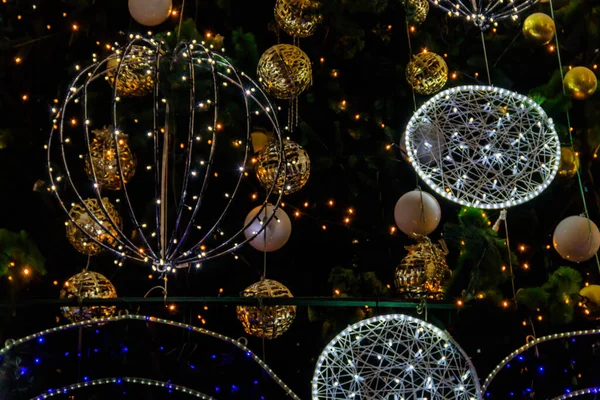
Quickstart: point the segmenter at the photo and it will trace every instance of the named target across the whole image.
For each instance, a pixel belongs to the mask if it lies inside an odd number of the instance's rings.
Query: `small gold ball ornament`
[[[558,171],[558,175],[565,178],[570,178],[576,175],[580,165],[579,157],[572,147],[561,147],[561,156],[560,163]]]
[[[90,239],[92,236],[96,241],[111,247],[115,247],[117,243],[115,237],[119,236],[115,226],[120,230],[122,229],[122,221],[120,216],[117,211],[108,198],[103,198],[102,203],[108,214],[105,214],[97,199],[91,198],[83,201],[90,213],[86,209],[82,204],[76,204],[70,209],[69,216],[72,218],[66,224],[66,235],[68,240],[75,249],[84,254],[91,256],[97,255],[103,250],[102,246]],[[98,224],[92,215],[101,223]]]
[[[409,252],[396,269],[395,274],[395,284],[397,292],[405,298],[410,299],[419,299],[424,298],[440,300],[444,298],[443,288],[451,275],[451,271],[448,267],[444,256],[448,253],[437,244],[433,244],[427,236],[412,234],[411,237],[417,240],[418,244],[404,247]]]
[[[137,45],[133,45],[127,54],[113,57],[108,60],[107,65],[108,72],[107,73],[108,81],[112,88],[117,80],[117,95],[123,97],[139,97],[147,95],[153,92],[154,88],[154,67],[155,57],[150,49],[144,46]],[[116,76],[121,56],[123,59],[117,78]]]
[[[120,133],[116,134],[116,142],[114,132],[112,128],[103,127],[103,129],[91,131],[95,136],[90,146],[90,157],[85,159],[85,170],[90,180],[95,180],[102,188],[112,190],[118,190],[122,188],[121,175],[121,171],[125,184],[134,176],[136,168],[136,161],[127,143],[127,135]]]
[[[447,81],[448,75],[448,68],[446,63],[442,57],[432,52],[423,52],[414,56],[408,64],[406,68],[406,79],[416,93],[427,95],[432,94],[443,88]]]
[[[84,271],[73,276],[66,281],[60,293],[60,299],[66,299],[77,298],[78,300],[85,299],[106,299],[117,298],[117,293],[113,284],[104,276],[98,273],[91,271]],[[62,307],[61,310],[64,317],[73,322],[78,322],[95,318],[104,318],[113,316],[116,310],[116,306],[86,306],[84,307]]]
[[[322,18],[318,11],[321,5],[319,2],[312,0],[277,0],[274,10],[275,18],[280,28],[289,35],[293,37],[304,38],[310,36],[315,32],[317,25],[321,22]]]
[[[246,305],[242,306],[237,306],[237,315],[238,319],[242,324],[246,333],[260,338],[273,339],[285,333],[290,327],[295,319],[296,311],[296,306],[279,305],[273,306],[263,306]],[[242,294],[245,297],[251,297],[264,298],[293,297],[289,289],[282,284],[274,280],[266,279],[262,280],[246,288]]]
[[[535,13],[530,15],[525,19],[522,30],[524,35],[526,38],[535,42],[540,45],[544,45],[550,42],[554,36],[556,29],[554,21],[551,17],[543,13]]]
[[[256,169],[256,174],[259,181],[264,188],[268,190],[273,189],[274,193],[280,193],[282,192],[286,195],[293,193],[301,189],[308,181],[310,174],[310,160],[307,152],[301,146],[294,142],[289,140],[284,140],[282,150],[277,141],[272,141],[262,149],[257,158]]]
[[[593,71],[585,67],[575,67],[568,71],[564,78],[564,86],[567,93],[573,98],[577,100],[585,100],[594,94],[597,88],[597,79]]]
[[[279,99],[291,99],[296,97],[310,86],[312,82],[312,69],[310,60],[306,54],[299,48],[295,46],[287,44],[278,44],[270,48],[263,53],[258,63],[257,72],[261,84],[267,93]]]
[[[416,25],[421,25],[425,21],[429,11],[429,0],[406,0],[405,6],[407,15],[407,19],[409,23]]]
[[[582,300],[580,304],[583,308],[584,314],[588,319],[598,321],[596,320],[600,320],[600,285],[589,285],[582,288],[579,293],[582,298]]]

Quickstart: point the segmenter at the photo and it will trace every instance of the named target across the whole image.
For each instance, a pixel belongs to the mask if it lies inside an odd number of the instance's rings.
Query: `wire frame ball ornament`
[[[427,95],[432,94],[442,89],[446,83],[448,78],[448,68],[446,63],[442,57],[432,52],[423,52],[414,56],[407,65],[405,73],[408,82],[416,93]]]
[[[94,168],[96,180],[104,189],[115,190],[121,189],[121,178],[117,164],[117,155],[118,155],[124,182],[128,181],[134,176],[136,169],[136,160],[127,143],[127,136],[122,134],[113,135],[112,128],[103,127],[105,128],[91,131],[95,136],[90,146],[90,157],[85,159],[85,170],[89,179],[94,179],[91,163],[94,163]],[[118,141],[115,142],[114,136]],[[114,147],[118,147],[117,151]]]
[[[322,18],[318,11],[321,5],[318,1],[310,0],[277,0],[275,5],[274,12],[275,18],[280,28],[288,34],[293,37],[303,38],[311,36],[315,31]]]
[[[308,181],[310,174],[310,159],[307,152],[298,144],[290,140],[285,140],[283,153],[281,152],[277,143],[273,141],[262,149],[257,158],[256,169],[256,174],[259,181],[263,187],[268,188],[273,187],[277,193],[282,192],[286,195],[293,193],[301,189]],[[278,168],[281,162],[282,154],[285,158],[286,167],[284,173],[280,173]]]
[[[434,190],[445,198],[462,205],[485,209],[503,209],[529,201],[541,193],[556,176],[560,161],[560,142],[552,121],[538,104],[525,96],[500,88],[485,86],[461,86],[441,92],[422,105],[413,115],[406,128],[405,143],[409,159],[419,176]]]
[[[417,25],[421,25],[426,19],[429,12],[429,4],[428,0],[405,0],[405,8],[408,22]]]
[[[259,85],[230,63],[225,56],[198,43],[182,41],[170,47],[164,40],[131,35],[131,40],[103,59],[95,59],[86,67],[79,67],[61,106],[53,110],[53,126],[47,147],[48,165],[51,187],[64,211],[69,214],[66,204],[74,204],[68,223],[74,235],[77,230],[86,233],[96,255],[101,247],[112,251],[120,264],[126,259],[144,263],[160,273],[174,272],[235,251],[265,230],[260,228],[251,238],[244,238],[247,199],[254,191],[243,183],[252,167],[252,134],[255,124],[273,131],[273,146],[284,151],[276,111]],[[110,85],[111,79],[118,83],[123,72],[138,66],[153,80],[152,95],[132,98],[121,97],[118,84]],[[110,166],[116,168],[109,182],[122,190],[106,193],[105,165],[97,162],[99,151],[111,151]],[[134,144],[139,172],[132,180],[131,149],[124,147],[125,133]],[[262,200],[278,205],[282,195],[269,186]],[[119,203],[124,220],[122,226],[106,202],[100,199],[107,197],[114,204]],[[111,125],[110,133],[102,132],[103,141],[110,144],[107,149],[96,149],[98,129]],[[285,157],[280,157],[279,170],[284,175]],[[136,56],[139,48],[145,48],[145,57]],[[266,215],[267,224],[274,215]],[[208,183],[218,178],[218,185]],[[131,109],[141,111],[132,115]]]
[[[123,58],[120,71],[118,75],[116,73],[116,68],[121,61],[120,57],[110,58],[106,64],[107,70],[106,78],[112,87],[116,84],[117,95],[124,97],[138,97],[147,95],[153,92],[154,88],[153,70],[155,59],[153,49],[146,46],[133,45],[130,50]]]
[[[291,99],[295,98],[308,88],[312,82],[312,68],[310,60],[306,54],[301,49],[296,46],[287,44],[278,44],[266,50],[262,55],[258,62],[257,73],[260,82],[265,90],[271,95],[279,99]]]
[[[539,0],[512,0],[508,1],[502,0],[475,0],[464,2],[460,0],[430,0],[432,4],[445,11],[449,17],[463,18],[484,30],[492,26],[498,26],[498,22],[508,19],[516,22],[519,18],[519,14],[536,4]]]
[[[437,400],[481,400],[481,392],[476,372],[468,357],[448,333],[422,320],[401,314],[393,314],[374,317],[351,325],[335,337],[326,347],[318,359],[312,382],[312,400],[334,400],[363,399],[384,400],[393,399],[416,400],[424,399]]]
[[[117,298],[117,293],[113,284],[104,276],[98,273],[91,271],[84,271],[73,276],[66,281],[60,293],[60,299],[68,299],[77,298],[79,302],[83,299],[106,299]],[[104,318],[113,316],[116,311],[116,306],[87,306],[83,307],[62,307],[63,316],[73,322],[78,322],[95,318]]]
[[[243,305],[236,308],[238,320],[243,324],[245,332],[254,336],[267,339],[274,339],[286,332],[291,327],[296,315],[296,306],[279,305],[273,306],[263,306]],[[293,296],[289,289],[282,284],[274,280],[266,279],[262,280],[249,286],[242,294],[243,297],[257,297],[260,304],[260,298],[279,298],[284,297],[289,298]]]

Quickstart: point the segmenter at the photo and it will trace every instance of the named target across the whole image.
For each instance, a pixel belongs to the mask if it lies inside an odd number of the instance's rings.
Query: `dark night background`
[[[327,0],[323,10],[324,19],[316,34],[299,43],[313,63],[313,86],[300,97],[300,127],[291,137],[307,149],[313,165],[309,183],[299,192],[285,198],[290,216],[295,207],[304,214],[293,222],[292,238],[283,249],[268,255],[269,277],[284,283],[296,297],[333,296],[329,275],[334,266],[350,268],[357,273],[374,271],[382,283],[393,285],[393,270],[406,253],[403,246],[412,243],[401,232],[390,233],[395,201],[418,184],[414,172],[396,147],[386,151],[386,144],[397,143],[413,109],[412,95],[403,74],[409,55],[403,5],[397,0]],[[78,63],[84,65],[95,51],[101,58],[110,54],[103,44],[126,40],[124,34],[147,31],[130,18],[125,0],[102,1],[86,0],[3,0],[0,6],[0,139],[0,228],[27,232],[45,257],[47,274],[0,280],[3,303],[0,342],[66,323],[56,306],[11,307],[26,300],[58,298],[61,283],[85,267],[88,258],[73,249],[64,236],[65,215],[49,192],[32,190],[37,180],[47,181],[45,144],[51,127],[50,112],[54,98],[61,99]],[[3,381],[0,396],[7,399],[27,399],[50,388],[82,380],[113,376],[139,376],[186,385],[220,399],[285,399],[284,392],[239,350],[215,340],[172,328],[120,321],[97,329],[60,333],[19,349],[25,374],[19,381]],[[502,358],[525,343],[527,335],[543,336],[550,333],[597,327],[579,314],[569,325],[550,324],[521,307],[507,310],[494,303],[480,300],[461,308],[428,310],[430,319],[447,329],[472,358],[482,381]],[[595,340],[591,337],[539,345],[539,358],[533,350],[502,372],[489,392],[492,399],[552,398],[570,390],[600,385]],[[521,243],[527,248],[517,256],[531,266],[530,271],[516,271],[516,287],[540,285],[556,267],[567,264],[550,248],[552,231],[563,218],[583,212],[577,179],[558,179],[537,199],[508,211],[510,239],[514,252]],[[300,306],[293,327],[280,338],[263,344],[260,339],[248,337],[249,347],[265,360],[300,397],[308,400],[315,360],[331,337],[359,316],[398,312],[417,315],[415,307],[404,309],[311,309],[310,316],[322,311],[330,330],[325,330],[323,320],[309,320],[309,309]],[[238,0],[186,0],[183,19],[194,18],[199,32],[223,35],[227,54],[237,67],[254,77],[258,55],[277,42],[271,1],[249,2]],[[556,53],[524,41],[518,24],[506,22],[486,35],[494,85],[525,94],[548,83],[558,67]],[[457,20],[448,20],[443,12],[432,7],[426,22],[411,35],[413,50],[427,49],[445,55],[450,70],[458,75],[446,85],[486,83],[478,29]],[[246,245],[237,261],[228,255],[206,263],[201,270],[182,273],[169,280],[169,296],[237,296],[244,288],[260,279],[263,255]],[[555,9],[569,9],[556,15],[564,65],[593,65],[598,59],[599,0],[556,2]],[[570,108],[590,217],[598,222],[600,206],[594,180],[599,174],[593,155],[600,136],[600,100],[597,95]],[[235,305],[177,305],[173,311],[160,304],[124,307],[130,311],[198,325],[233,338],[246,336],[235,316]],[[158,282],[149,278],[150,268],[129,262],[119,269],[108,254],[91,259],[90,269],[102,273],[114,283],[120,296],[141,297]],[[125,389],[110,387],[73,393],[76,399],[96,399],[126,394],[131,398],[159,399],[167,396],[164,391],[131,386]],[[441,199],[443,221],[430,238],[438,239],[444,223],[456,222],[459,207]],[[576,266],[590,283],[599,283],[594,259]],[[559,125],[566,125],[562,98],[545,109]],[[238,29],[254,35],[255,42],[232,41]],[[178,15],[152,31],[157,32],[176,29]],[[356,215],[348,226],[343,220],[350,206]],[[521,322],[533,317],[535,333]],[[547,3],[535,5],[534,10],[549,12]],[[371,288],[352,295],[375,296]],[[257,205],[249,199],[241,215]],[[451,252],[448,258],[450,267],[458,254]],[[347,100],[347,110],[340,110],[340,101]],[[175,0],[174,9],[181,10],[181,0]],[[280,32],[281,43],[292,41]],[[444,303],[455,305],[457,299],[449,298]],[[280,122],[286,121],[286,113],[280,112]],[[494,222],[499,212],[488,213]],[[568,143],[565,129],[560,140]],[[417,105],[427,98],[417,95]],[[168,398],[187,398],[177,393]]]

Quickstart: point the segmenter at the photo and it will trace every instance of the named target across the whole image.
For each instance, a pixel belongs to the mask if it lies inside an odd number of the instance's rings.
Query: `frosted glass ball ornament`
[[[561,221],[555,229],[553,237],[553,244],[555,249],[563,259],[574,262],[581,262],[589,260],[596,254],[600,247],[600,232],[596,224],[592,221],[582,216],[570,216]]]
[[[290,238],[292,229],[290,217],[280,208],[276,208],[273,204],[268,203],[264,206],[258,206],[251,210],[247,216],[244,223],[244,234],[250,245],[260,251],[272,252],[278,250],[284,246]]]
[[[159,25],[166,21],[171,12],[172,6],[172,0],[129,0],[128,5],[129,11],[131,16],[135,21],[144,26],[151,27]]]
[[[437,200],[429,193],[418,190],[414,190],[403,195],[397,202],[394,211],[394,216],[396,224],[401,231],[408,235],[414,234],[427,235],[434,231],[439,224],[441,217],[441,208]]]

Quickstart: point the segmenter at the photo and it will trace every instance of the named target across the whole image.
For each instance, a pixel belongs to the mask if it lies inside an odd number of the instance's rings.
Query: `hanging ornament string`
[[[584,187],[583,186],[580,169],[579,167],[576,171],[577,179],[581,195],[584,212],[584,214],[587,220],[590,238],[593,236],[591,222],[586,200]],[[564,78],[563,67],[558,36],[558,29],[554,36],[555,40],[557,57],[561,79],[563,96],[567,95],[564,83]],[[567,126],[570,144],[571,147],[574,147],[574,141],[573,137],[569,110],[567,108],[566,112]],[[549,0],[550,10],[552,19],[556,25],[553,3],[553,0]],[[595,258],[598,269],[600,272],[600,259],[596,251]]]
[[[179,17],[180,17],[179,19],[177,35],[177,42],[179,42],[181,29],[182,25],[183,18],[185,5],[185,0],[182,0],[182,4]]]
[[[408,14],[406,13],[405,21],[406,27],[407,38],[409,53],[409,63],[412,58],[413,54],[411,39],[410,33],[410,29],[408,17]],[[414,88],[410,84],[411,89],[413,102],[414,111],[416,112],[417,110],[417,106],[415,92]],[[406,10],[406,5],[405,7],[405,12]]]
[[[510,246],[508,226],[507,219],[507,210],[505,209],[501,211],[501,218],[503,219],[504,223],[506,242],[508,257],[509,269],[511,276],[511,281],[513,297],[513,300],[516,299],[515,280],[513,271],[512,258],[512,254]],[[515,300],[515,308],[517,304]]]
[[[488,81],[488,85],[492,87],[491,78],[489,64],[487,55],[487,51],[485,43],[485,39],[483,31],[483,29],[480,29],[480,33],[482,44],[483,53],[484,57],[487,75]]]

